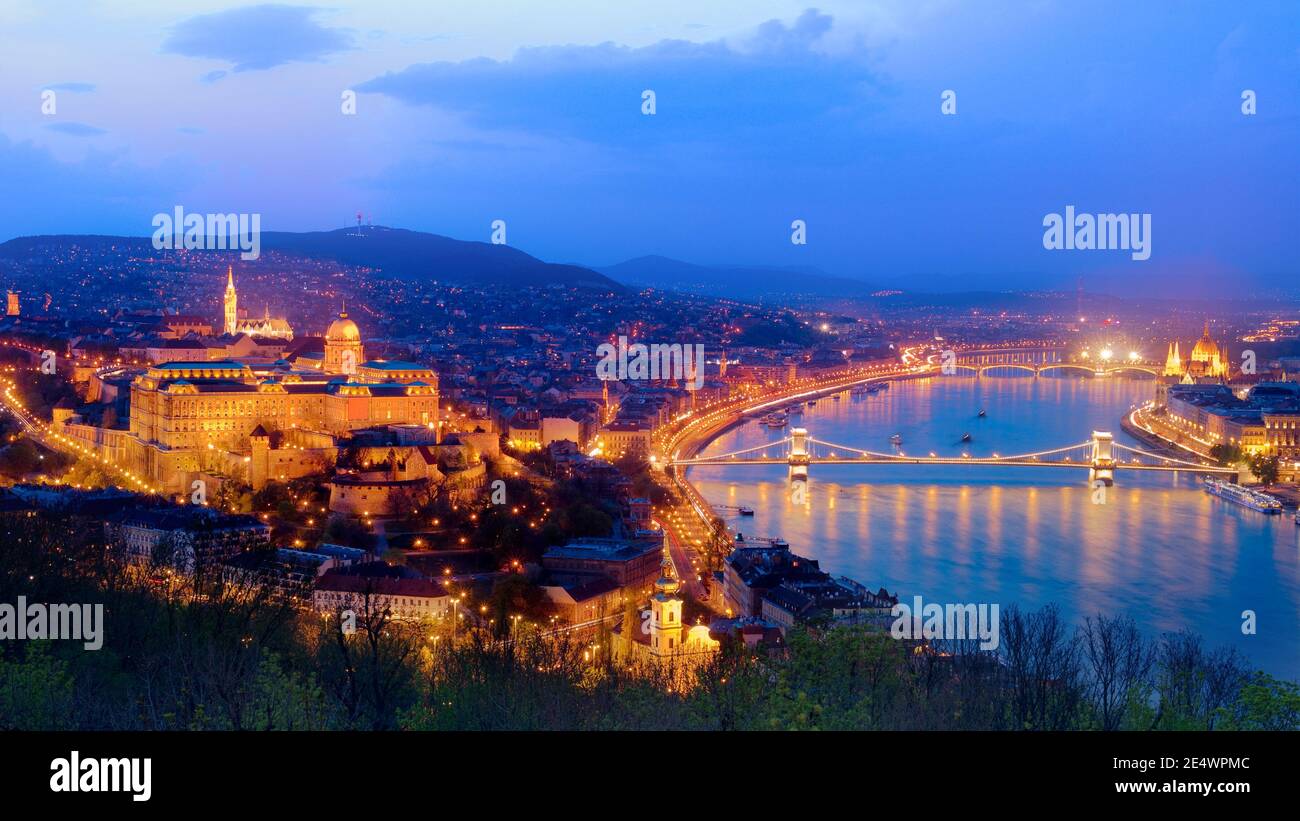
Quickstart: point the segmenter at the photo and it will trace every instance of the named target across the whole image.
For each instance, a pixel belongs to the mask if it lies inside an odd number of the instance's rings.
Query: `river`
[[[802,504],[793,504],[784,466],[693,467],[688,476],[713,505],[754,507],[754,518],[719,509],[730,526],[745,533],[786,538],[795,552],[820,560],[822,570],[851,577],[874,589],[883,586],[909,603],[916,594],[934,603],[1017,603],[1030,609],[1054,601],[1073,623],[1097,612],[1130,614],[1149,635],[1188,628],[1203,635],[1211,647],[1233,644],[1258,668],[1291,679],[1300,679],[1300,531],[1290,515],[1267,516],[1205,494],[1192,474],[1119,472],[1103,503],[1097,505],[1084,468],[831,465],[814,462]],[[983,456],[1025,453],[1082,442],[1095,430],[1111,430],[1119,443],[1142,446],[1120,430],[1120,418],[1135,404],[1152,398],[1155,384],[1150,379],[988,375],[902,380],[874,396],[824,398],[791,420],[820,440],[878,451],[891,451],[890,434],[901,433],[904,453]],[[750,422],[722,433],[700,455],[729,452],[784,438],[789,432]],[[1255,612],[1256,634],[1242,634],[1243,612]]]

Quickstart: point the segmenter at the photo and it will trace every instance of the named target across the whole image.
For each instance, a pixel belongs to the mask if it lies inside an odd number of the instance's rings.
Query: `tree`
[[[24,437],[0,451],[0,472],[12,478],[18,479],[38,469],[41,464],[40,454],[35,444],[29,439]]]
[[[1261,484],[1270,485],[1277,483],[1279,479],[1279,460],[1276,455],[1268,456],[1261,454],[1256,454],[1249,460],[1249,468],[1252,474],[1258,479]]]
[[[392,729],[396,724],[399,712],[413,695],[410,691],[416,671],[412,665],[422,632],[419,626],[395,621],[385,597],[369,586],[354,596],[348,607],[355,621],[355,631],[347,632],[342,611],[329,620],[317,635],[318,658],[323,686],[339,702],[347,728],[354,729]]]
[[[1097,618],[1087,618],[1079,633],[1085,674],[1085,693],[1100,730],[1121,730],[1126,714],[1145,698],[1150,687],[1150,673],[1152,665],[1152,652],[1132,619],[1121,614],[1110,618],[1098,613]]]
[[[268,651],[261,656],[250,695],[251,704],[245,729],[254,730],[318,730],[329,729],[329,712],[325,696],[312,674],[286,668],[278,654]]]
[[[214,508],[223,512],[252,512],[252,500],[251,487],[234,479],[227,478],[220,482],[211,501]]]
[[[1253,674],[1241,690],[1236,700],[1223,711],[1222,729],[1235,730],[1300,731],[1300,683],[1279,680],[1261,671]]]
[[[1004,612],[1001,629],[1001,645],[1010,679],[1013,717],[1017,728],[1047,730],[1067,729],[1075,726],[1081,696],[1079,686],[1079,651],[1054,603],[1032,613],[1025,613],[1013,604]]]
[[[377,542],[376,536],[372,533],[359,521],[340,514],[332,515],[322,533],[322,540],[327,543],[337,544],[359,548],[365,550],[373,550]]]
[[[510,573],[497,580],[493,585],[491,595],[491,607],[499,632],[503,635],[507,632],[508,622],[512,610],[516,612],[536,616],[542,614],[540,609],[545,597],[541,589],[529,581],[524,575],[517,573]]]
[[[1162,638],[1157,651],[1156,690],[1159,700],[1153,727],[1159,729],[1190,730],[1213,730],[1221,709],[1236,701],[1247,678],[1241,659],[1234,647],[1207,652],[1200,636],[1185,630],[1180,632],[1167,634]]]
[[[1209,454],[1219,465],[1224,466],[1240,463],[1243,459],[1244,454],[1240,447],[1234,444],[1224,443],[1217,443],[1210,448]]]
[[[10,661],[0,654],[0,730],[34,730],[41,731],[71,729],[71,706],[73,699],[73,682],[66,663],[50,654],[48,641],[26,642],[25,652]]]

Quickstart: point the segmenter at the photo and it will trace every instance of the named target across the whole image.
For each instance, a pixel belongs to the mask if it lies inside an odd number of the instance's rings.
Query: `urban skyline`
[[[1300,14],[1288,3],[847,2],[477,3],[79,3],[63,9],[20,0],[0,8],[8,51],[0,85],[0,401],[0,730],[18,732],[0,754],[0,783],[46,797],[243,808],[255,800],[301,813],[397,793],[488,796],[634,780],[680,805],[731,806],[733,774],[760,767],[863,801],[932,806],[920,780],[860,784],[862,759],[829,752],[827,730],[879,745],[867,764],[922,769],[952,794],[1047,806],[1121,793],[1268,794],[1290,769],[1285,743],[1300,726],[1300,278],[1291,237],[1300,205]],[[610,775],[586,770],[588,740],[602,745]]]

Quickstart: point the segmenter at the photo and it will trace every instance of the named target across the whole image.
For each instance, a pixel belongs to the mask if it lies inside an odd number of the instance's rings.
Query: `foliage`
[[[1262,454],[1256,454],[1249,460],[1249,469],[1262,485],[1271,485],[1277,483],[1279,479],[1279,471],[1280,465],[1278,456],[1266,456]]]
[[[67,663],[51,655],[47,642],[29,642],[21,658],[8,659],[0,656],[0,730],[58,730],[71,728],[72,681]]]
[[[1220,466],[1226,466],[1242,462],[1244,458],[1244,454],[1240,446],[1233,444],[1220,442],[1213,445],[1210,449],[1209,454]]]
[[[0,642],[0,729],[258,729],[635,729],[886,729],[1001,730],[1300,729],[1300,685],[1248,670],[1235,650],[1206,648],[1198,636],[1185,632],[1147,639],[1129,618],[1097,616],[1072,629],[1054,608],[1004,610],[997,657],[966,642],[897,641],[875,623],[793,628],[780,645],[762,648],[727,639],[719,653],[695,666],[628,667],[608,652],[609,632],[550,634],[528,624],[494,635],[465,619],[456,624],[396,622],[378,598],[362,596],[354,632],[254,582],[211,573],[188,579],[160,566],[127,566],[86,520],[41,515],[0,519],[0,600],[102,602],[105,614],[103,649],[87,653],[78,642]],[[485,603],[498,625],[541,604],[538,590],[519,574],[501,580]],[[622,619],[637,629],[636,603],[629,599]]]

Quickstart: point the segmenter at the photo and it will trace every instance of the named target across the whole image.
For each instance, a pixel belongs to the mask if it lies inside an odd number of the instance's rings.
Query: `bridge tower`
[[[791,428],[791,439],[788,460],[790,481],[802,481],[807,479],[810,456],[807,446],[808,433],[805,427]]]
[[[1116,461],[1113,450],[1113,434],[1109,432],[1096,431],[1092,432],[1092,445],[1091,466],[1089,472],[1089,484],[1091,485],[1097,480],[1101,480],[1107,487],[1113,484]]]

